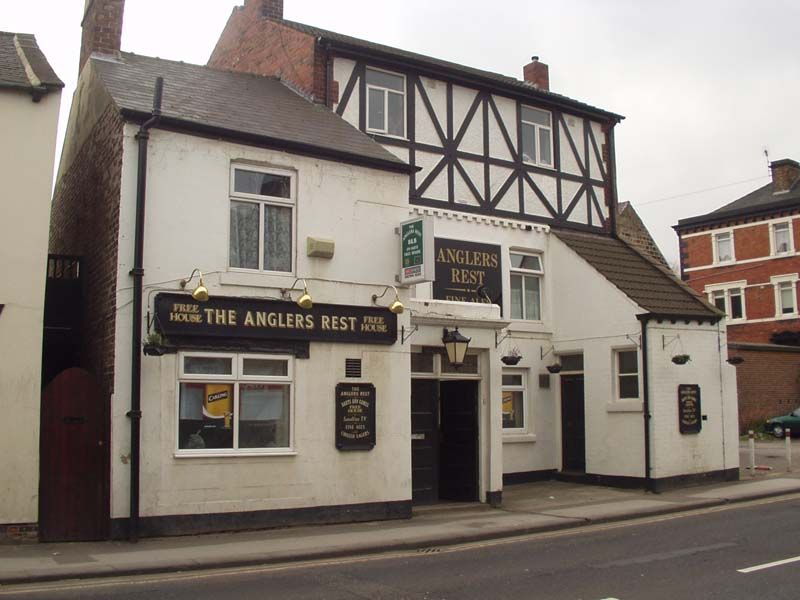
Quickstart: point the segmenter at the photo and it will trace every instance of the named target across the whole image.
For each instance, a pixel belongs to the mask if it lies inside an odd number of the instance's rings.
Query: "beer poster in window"
[[[702,426],[701,406],[700,393],[700,386],[695,384],[680,384],[678,387],[678,406],[679,428],[681,434],[691,434],[700,433]]]
[[[499,245],[487,244],[441,238],[435,238],[435,280],[433,284],[433,298],[441,300],[495,304],[502,306],[502,282],[501,249]]]
[[[203,405],[203,413],[204,421],[217,427],[223,427],[230,430],[232,424],[233,404],[233,386],[230,384],[206,384]]]
[[[375,385],[368,383],[341,383],[336,386],[335,396],[336,406],[335,424],[336,447],[340,450],[371,450],[376,445],[376,419],[375,414],[376,392]]]

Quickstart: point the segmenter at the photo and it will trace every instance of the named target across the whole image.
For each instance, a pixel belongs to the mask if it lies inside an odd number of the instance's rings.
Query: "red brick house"
[[[682,278],[698,292],[707,295],[708,299],[727,314],[728,326],[729,356],[744,358],[738,369],[740,425],[744,430],[764,418],[788,412],[800,405],[800,313],[798,309],[798,279],[800,272],[800,165],[790,158],[771,162],[772,182],[710,213],[680,220],[674,228],[679,236]]]

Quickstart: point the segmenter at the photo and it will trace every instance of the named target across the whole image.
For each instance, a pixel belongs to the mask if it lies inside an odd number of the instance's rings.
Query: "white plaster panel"
[[[516,102],[501,96],[493,95],[492,97],[498,110],[500,116],[508,134],[513,147],[517,149],[517,127]],[[492,157],[507,160],[512,160],[512,156],[501,130],[494,115],[494,111],[490,107],[489,114],[489,130],[490,154]]]
[[[444,82],[425,77],[420,77],[421,84],[426,93],[439,125],[443,133],[447,135],[447,96],[446,92],[447,86]],[[418,91],[418,95],[415,110],[417,121],[417,140],[423,142],[437,145],[441,145],[441,140],[436,132],[426,107]]]
[[[0,384],[2,388],[0,395],[0,451],[4,459],[0,462],[0,524],[34,523],[38,520],[39,453],[42,335],[53,165],[60,96],[58,91],[46,94],[37,102],[33,102],[30,94],[22,90],[0,90],[0,174],[2,206],[0,220],[0,304],[5,304],[0,321]]]
[[[561,170],[566,173],[577,175],[582,175],[581,166],[583,163],[583,150],[584,146],[583,137],[583,119],[569,114],[564,114],[563,117],[566,128],[560,126],[560,160]],[[566,132],[568,130],[580,157],[576,157],[569,142],[569,139]]]
[[[567,218],[570,222],[582,224],[588,224],[588,197],[585,192],[581,194],[580,198]]]
[[[527,182],[526,180],[523,185],[524,193],[524,212],[527,214],[545,217],[551,217],[551,214],[544,205],[538,196]]]
[[[491,201],[495,198],[508,178],[512,173],[512,169],[490,165],[490,183]],[[500,210],[519,212],[519,193],[518,182],[513,182],[495,206]]]
[[[458,204],[474,206],[479,206],[479,202],[469,188],[461,174],[457,169],[454,169],[454,186],[455,202]],[[479,187],[477,191],[481,191]]]
[[[595,179],[604,180],[603,173],[598,162],[596,153],[590,139],[589,143],[590,165],[590,176]],[[598,150],[602,160],[602,149],[605,139],[600,123],[594,121],[590,121],[590,127],[596,141]],[[606,165],[602,165],[603,169],[605,169]]]
[[[537,173],[529,173],[529,175],[555,211],[558,211],[557,192],[557,183],[555,177],[550,176]],[[525,212],[532,214],[539,214],[550,217],[551,215],[547,209],[542,205],[541,201],[526,182],[525,203]],[[529,194],[532,195],[529,202]]]
[[[561,185],[562,201],[562,207],[565,212],[578,193],[581,188],[581,184],[573,181],[562,179]]]
[[[422,170],[417,173],[416,179],[418,187],[423,182],[430,172],[442,159],[442,155],[423,152],[415,152],[417,166],[422,167]],[[447,201],[448,197],[447,176],[448,178],[447,168],[444,167],[428,188],[424,191],[423,196],[429,198]]]
[[[600,215],[604,219],[608,217],[608,207],[606,201],[606,193],[605,188],[597,186],[593,186],[594,193],[597,199],[600,210]]]
[[[340,57],[335,57],[333,67],[334,80],[338,82],[339,90],[339,98],[342,99],[345,89],[355,67],[355,61]],[[357,128],[359,125],[359,104],[360,100],[358,83],[356,83],[342,116],[345,120]],[[338,109],[340,103],[336,102],[333,107],[334,112]]]
[[[479,154],[483,155],[483,116],[482,103],[479,103],[462,140],[458,150]],[[453,86],[453,116],[454,128],[453,135],[456,136],[462,127],[468,112],[472,105],[474,100],[477,95],[477,91],[460,86]]]
[[[461,166],[466,172],[474,186],[476,187],[482,198],[485,192],[484,187],[484,164],[480,162],[462,159],[459,162]],[[461,195],[457,186],[456,191],[456,201],[458,202]],[[472,199],[474,200],[472,193],[466,190]]]

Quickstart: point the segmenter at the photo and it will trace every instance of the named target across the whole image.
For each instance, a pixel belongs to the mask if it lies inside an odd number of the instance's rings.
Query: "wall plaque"
[[[496,304],[502,307],[502,289],[501,246],[440,238],[435,238],[435,269],[436,279],[433,284],[433,298],[443,300]]]
[[[678,387],[678,405],[679,429],[681,434],[699,433],[702,428],[701,409],[700,386],[695,384],[680,384]]]
[[[370,450],[376,445],[376,435],[375,431],[376,421],[375,411],[376,395],[375,385],[368,383],[341,383],[336,386],[335,394],[336,398],[336,447],[340,450]]]
[[[397,338],[397,316],[384,307],[369,307],[315,303],[311,309],[302,309],[293,302],[247,298],[212,296],[207,302],[198,302],[189,295],[165,293],[155,296],[155,323],[157,330],[167,336],[184,337],[197,336],[207,338],[320,341],[371,344],[394,344]]]

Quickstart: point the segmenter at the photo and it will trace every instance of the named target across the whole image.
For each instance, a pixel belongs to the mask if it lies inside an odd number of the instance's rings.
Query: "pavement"
[[[494,509],[487,505],[450,503],[415,508],[410,520],[385,521],[179,537],[144,539],[135,544],[117,541],[62,543],[38,543],[0,546],[0,589],[5,585],[69,579],[79,579],[282,563],[400,551],[435,552],[438,547],[580,527],[590,525],[686,511],[769,497],[800,493],[800,444],[793,471],[788,472],[783,441],[764,441],[757,444],[756,463],[759,468],[752,473],[747,467],[750,463],[746,441],[740,445],[741,479],[737,482],[689,487],[657,494],[635,490],[553,481],[506,486],[503,492],[503,507]]]

